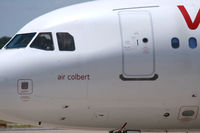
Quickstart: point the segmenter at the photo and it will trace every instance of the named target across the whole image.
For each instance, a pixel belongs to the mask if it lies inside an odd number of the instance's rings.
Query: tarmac
[[[60,130],[58,129],[59,130],[55,129],[36,129],[32,130],[26,129],[19,129],[21,130],[17,129],[16,130],[14,129],[7,129],[5,130],[0,130],[0,133],[108,133],[108,131],[104,131],[90,130]],[[189,131],[187,132],[141,132],[144,133],[200,133],[199,131]]]
[[[27,129],[15,129],[17,130],[13,129],[7,129],[5,130],[0,130],[0,133],[108,133],[108,131],[102,131],[86,130],[60,130],[58,129],[59,130],[55,129],[32,129],[34,130],[30,129],[31,130]]]

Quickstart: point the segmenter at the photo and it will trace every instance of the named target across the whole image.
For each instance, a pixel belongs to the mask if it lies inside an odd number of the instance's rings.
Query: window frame
[[[18,33],[13,36],[4,46],[2,49],[8,50],[17,49],[24,49],[29,48],[30,45],[37,35],[37,32],[29,32],[25,33]],[[7,48],[8,44],[10,44],[17,35],[25,35],[26,34],[34,34],[32,38],[29,42],[25,47],[13,48]]]
[[[193,49],[197,48],[198,44],[197,39],[194,37],[190,37],[188,40],[188,42],[189,48]],[[191,47],[191,43],[190,43],[192,39],[194,39],[196,43],[196,46],[195,47]]]
[[[174,49],[178,49],[180,46],[180,41],[178,37],[173,37],[171,40],[171,47]],[[174,39],[178,40],[178,46],[176,47],[173,46],[174,43],[173,42]]]

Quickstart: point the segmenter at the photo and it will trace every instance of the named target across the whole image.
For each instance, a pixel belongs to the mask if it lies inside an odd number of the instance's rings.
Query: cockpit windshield
[[[25,48],[30,42],[35,35],[37,33],[28,33],[26,34],[19,34],[14,37],[6,46],[5,48],[7,49],[20,48]]]
[[[34,48],[42,50],[50,51],[54,50],[53,40],[52,38],[52,34],[50,33],[39,33],[35,40],[34,40],[30,46],[32,48]]]

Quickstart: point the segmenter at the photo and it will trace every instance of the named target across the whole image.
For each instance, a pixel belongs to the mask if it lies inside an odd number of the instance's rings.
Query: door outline
[[[120,32],[121,40],[122,56],[122,74],[120,74],[120,79],[124,81],[128,81],[133,80],[137,81],[142,80],[157,80],[158,78],[158,74],[155,73],[156,68],[155,59],[155,45],[153,25],[152,17],[150,12],[148,11],[143,10],[139,11],[135,11],[127,10],[129,11],[123,10],[125,11],[119,11],[118,14],[119,20]],[[153,59],[153,69],[152,73],[145,75],[146,74],[140,75],[126,75],[124,71],[125,70],[124,65],[125,64],[124,61],[125,60],[124,53],[124,46],[123,31],[122,24],[121,19],[122,21],[120,14],[124,12],[131,13],[145,13],[143,12],[147,13],[150,19],[151,30],[152,46],[153,51],[152,49],[153,55],[152,53]]]

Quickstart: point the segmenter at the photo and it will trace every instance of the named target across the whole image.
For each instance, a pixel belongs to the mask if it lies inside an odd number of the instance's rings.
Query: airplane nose
[[[5,120],[10,121],[9,118],[10,117],[12,113],[9,111],[14,111],[19,102],[19,96],[17,92],[17,71],[18,69],[17,65],[14,64],[12,60],[12,59],[16,57],[14,57],[10,58],[10,56],[8,61],[8,55],[7,57],[3,54],[0,53],[0,63],[1,61],[0,68],[0,118],[1,120]]]
[[[2,101],[6,102],[5,101],[8,97],[9,99],[10,94],[12,94],[14,90],[16,85],[14,84],[16,84],[15,79],[13,76],[12,78],[10,73],[9,75],[9,71],[4,69],[4,71],[0,70],[0,102]],[[6,99],[2,99],[5,98],[6,98]]]
[[[17,75],[18,67],[15,60],[16,58],[12,52],[7,52],[3,50],[3,51],[0,52],[0,86],[0,112],[4,107],[4,109],[10,105],[11,105],[14,99],[15,97],[16,99],[16,95],[17,89],[16,91],[17,85],[16,79]]]

